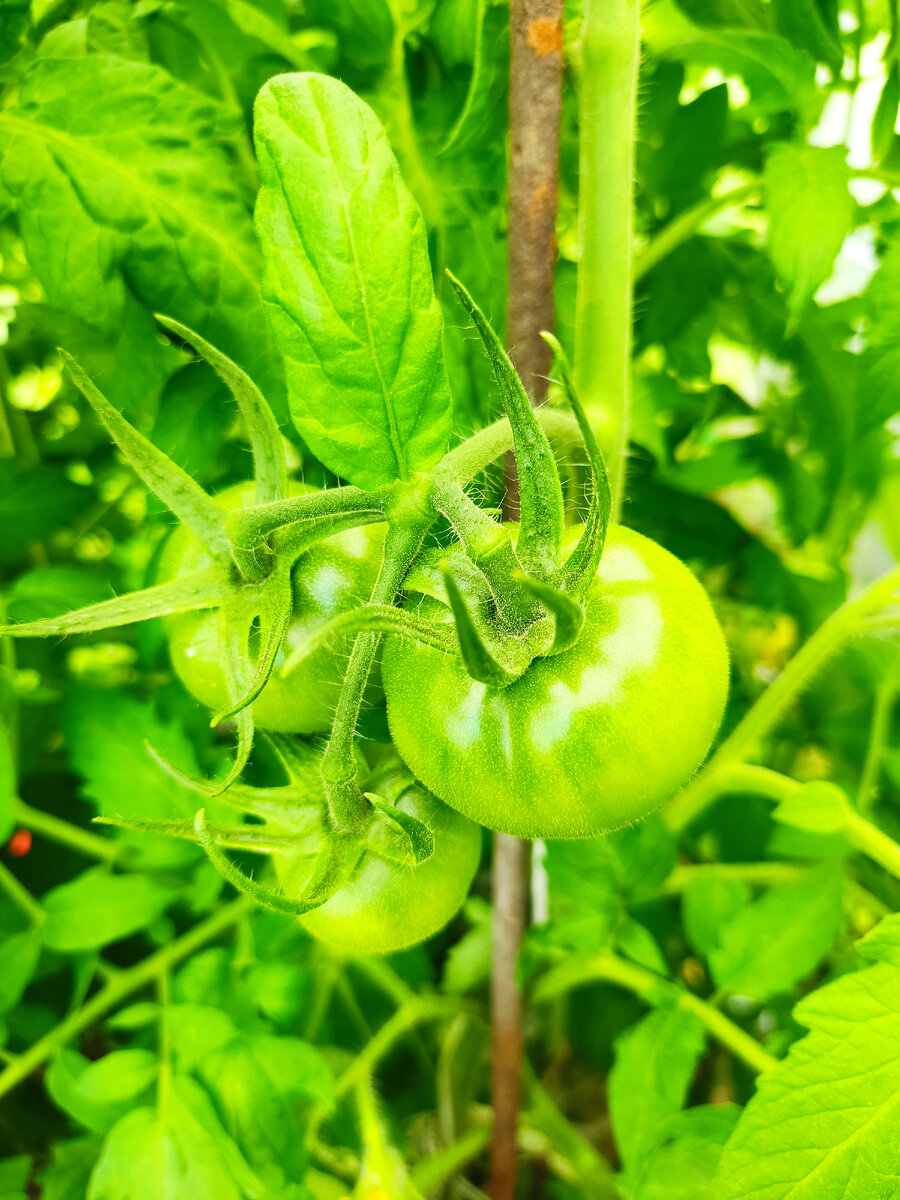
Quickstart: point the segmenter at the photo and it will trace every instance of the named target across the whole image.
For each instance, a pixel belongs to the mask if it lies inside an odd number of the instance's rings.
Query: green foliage
[[[0,1],[0,625],[43,622],[44,637],[0,638],[0,1190],[2,1200],[329,1200],[483,1195],[488,1175],[492,929],[488,842],[465,907],[433,938],[387,959],[333,952],[293,918],[238,898],[209,860],[224,860],[240,889],[278,896],[270,858],[288,846],[318,894],[348,895],[340,869],[319,858],[324,818],[367,803],[366,860],[391,873],[389,931],[415,932],[433,911],[404,911],[418,869],[462,894],[483,836],[467,825],[465,871],[447,870],[436,821],[411,816],[390,738],[377,656],[359,720],[340,678],[363,679],[383,630],[413,663],[460,650],[452,619],[426,623],[452,596],[468,659],[502,685],[528,671],[537,645],[559,705],[577,686],[553,671],[554,653],[581,631],[581,582],[604,536],[609,505],[595,448],[574,432],[572,385],[584,183],[578,176],[583,20],[604,5],[566,5],[553,385],[536,427],[504,354],[509,5],[488,0],[151,0]],[[729,708],[711,760],[659,813],[602,838],[549,842],[532,861],[533,911],[519,963],[528,1034],[519,1139],[522,1194],[580,1200],[880,1200],[900,1194],[896,1131],[900,1089],[900,765],[896,671],[900,489],[897,455],[900,301],[897,17],[893,0],[660,0],[644,6],[636,154],[633,409],[622,524],[672,550],[704,584],[727,635],[732,662]],[[243,701],[270,678],[283,687],[315,642],[334,668],[301,695],[349,732],[326,789],[320,736],[256,737]],[[347,584],[338,559],[311,549],[326,528],[356,537],[387,516],[409,534],[365,607],[328,610],[337,623],[289,624],[301,599],[330,602]],[[215,641],[217,727],[173,671],[158,617],[228,611],[233,658]],[[491,366],[516,419],[528,543],[523,564],[508,543],[491,566],[502,492],[496,431],[465,442],[500,413]],[[652,776],[664,730],[697,694],[683,670],[663,709],[622,745],[615,764]],[[160,557],[177,515],[221,557],[159,593]],[[425,728],[445,695],[410,679],[410,733]],[[559,474],[567,523],[588,517],[582,548],[559,568]],[[427,599],[401,611],[394,596],[424,540],[412,577]],[[445,491],[439,522],[420,476],[441,462]],[[236,517],[209,500],[240,484],[249,503]],[[572,772],[593,808],[611,784]],[[464,315],[446,276],[448,266],[475,297]],[[456,783],[496,794],[501,772]],[[285,473],[316,491],[285,492]],[[460,669],[467,695],[486,690]],[[66,374],[59,346],[81,366]]]

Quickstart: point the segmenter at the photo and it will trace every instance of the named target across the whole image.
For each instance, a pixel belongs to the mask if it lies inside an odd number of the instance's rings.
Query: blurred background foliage
[[[434,942],[384,963],[337,961],[287,920],[237,906],[194,846],[89,830],[94,813],[191,816],[197,799],[156,768],[143,749],[146,738],[188,771],[214,774],[230,744],[173,680],[161,632],[153,625],[58,643],[0,643],[0,696],[7,719],[0,751],[1,864],[0,1033],[11,1056],[50,1038],[36,1073],[0,1103],[0,1197],[109,1200],[164,1193],[130,1190],[152,1152],[160,1082],[166,1077],[166,1136],[192,1167],[173,1196],[230,1197],[475,1196],[485,1160],[488,1045],[483,1015],[491,955],[486,866],[463,916]],[[491,0],[0,0],[0,569],[7,617],[37,619],[146,584],[171,521],[129,471],[60,369],[57,345],[72,351],[125,414],[208,488],[220,490],[249,472],[245,435],[218,379],[158,333],[157,310],[196,328],[253,373],[281,420],[287,421],[280,367],[262,310],[252,208],[258,181],[252,147],[252,99],[267,77],[296,69],[337,74],[378,110],[428,225],[460,437],[498,413],[484,357],[448,295],[442,268],[451,266],[499,326],[505,309],[508,6]],[[811,632],[842,602],[900,558],[900,172],[898,35],[894,0],[662,0],[646,6],[639,117],[633,430],[624,520],[688,560],[711,592],[733,648],[731,728]],[[768,801],[751,796],[712,807],[680,843],[656,818],[602,841],[552,845],[535,871],[535,916],[521,971],[531,981],[560,957],[587,958],[604,948],[707,999],[779,1055],[802,1032],[790,1015],[796,998],[856,963],[851,942],[900,901],[900,887],[833,838],[776,824]],[[752,1070],[721,1047],[704,1052],[702,1028],[614,983],[594,983],[532,1010],[528,1032],[531,1076],[522,1134],[531,1195],[677,1200],[705,1195],[720,1149],[753,1087]],[[883,829],[900,835],[900,749],[887,738],[900,680],[896,642],[876,630],[836,655],[768,740],[766,761],[802,782],[829,779],[864,797]],[[575,301],[580,4],[567,3],[557,303],[559,335],[571,351]],[[154,954],[164,956],[138,987],[64,1039],[52,1031]],[[325,475],[289,428],[293,468],[314,484]],[[758,948],[777,924],[790,946],[773,965],[758,962]],[[701,871],[714,863],[770,865],[754,880]],[[647,1064],[660,1046],[674,1064],[663,1086]],[[261,781],[275,770],[263,747],[250,768]],[[39,899],[31,915],[10,874]],[[571,464],[573,497],[581,497],[582,466]],[[365,717],[370,737],[384,727],[376,709]],[[193,946],[190,930],[219,919]]]

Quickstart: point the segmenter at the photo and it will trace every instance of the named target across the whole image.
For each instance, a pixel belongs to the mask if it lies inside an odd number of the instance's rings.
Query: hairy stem
[[[365,689],[380,639],[378,632],[365,632],[357,635],[343,682],[330,737],[322,762],[322,772],[332,820],[336,831],[348,833],[359,832],[370,808],[356,781],[356,761],[354,750],[356,727]],[[409,566],[418,552],[431,521],[430,517],[422,516],[418,519],[402,520],[390,525],[385,542],[382,564],[371,598],[371,604],[390,604],[395,599]]]
[[[253,910],[253,902],[242,897],[219,910],[179,938],[130,968],[118,974],[80,1008],[68,1015],[63,1021],[17,1058],[0,1075],[0,1096],[5,1095],[60,1049],[135,992],[157,980],[161,972],[170,970]]]
[[[581,43],[582,63],[578,81],[580,141],[579,176],[579,259],[576,304],[575,355],[576,386],[605,452],[613,498],[612,519],[616,521],[622,497],[630,421],[631,327],[633,275],[633,200],[637,85],[640,56],[640,0],[586,0]]]

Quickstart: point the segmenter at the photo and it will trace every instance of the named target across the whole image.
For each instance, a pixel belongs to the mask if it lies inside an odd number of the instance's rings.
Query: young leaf
[[[843,977],[807,996],[794,1011],[795,1018],[811,1032],[792,1047],[785,1061],[761,1082],[726,1147],[712,1188],[717,1200],[822,1200],[865,1200],[896,1196],[900,1187],[900,1161],[897,1154],[896,1132],[900,1105],[900,971],[884,964]]]
[[[255,134],[262,184],[255,214],[266,263],[263,291],[285,363],[292,418],[312,450],[333,472],[362,487],[379,487],[433,466],[446,450],[451,425],[451,398],[442,349],[442,317],[434,291],[423,218],[402,177],[384,131],[371,109],[339,81],[313,73],[276,76],[263,87],[255,107]]]
[[[855,205],[847,187],[849,177],[844,148],[823,148],[783,143],[775,146],[768,158],[765,171],[766,196],[770,214],[769,253],[787,291],[789,308],[796,314],[803,308],[830,273],[844,238],[852,227]]]
[[[878,962],[883,962],[900,969],[900,913],[892,913],[882,919],[857,945],[858,952],[866,958]]]
[[[208,1095],[191,1078],[183,1077],[175,1079],[165,1109],[135,1108],[111,1129],[91,1178],[86,1200],[159,1200],[163,1197],[189,1197],[193,1200],[242,1200],[246,1195],[264,1195],[263,1188],[219,1122]]]

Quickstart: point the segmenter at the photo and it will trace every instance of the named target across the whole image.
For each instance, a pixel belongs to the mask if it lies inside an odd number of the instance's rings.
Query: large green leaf
[[[811,1032],[792,1048],[786,1060],[761,1082],[724,1151],[713,1188],[715,1200],[894,1200],[900,1193],[900,1157],[897,1152],[897,1130],[900,1117],[900,971],[886,964],[846,976],[806,997],[795,1010],[796,1018]]]
[[[91,1179],[87,1200],[195,1200],[243,1200],[247,1194],[243,1185],[250,1174],[230,1140],[218,1124],[209,1099],[198,1085],[187,1077],[175,1080],[164,1112],[147,1107],[134,1109],[110,1131]],[[266,1192],[260,1189],[251,1193],[262,1197]]]
[[[855,206],[848,189],[849,174],[845,161],[845,152],[841,147],[823,148],[785,143],[776,146],[768,157],[765,173],[766,192],[770,218],[769,253],[787,291],[789,307],[795,312],[803,308],[830,273],[845,236],[852,228]]]
[[[442,350],[442,317],[434,291],[423,218],[403,179],[385,133],[371,109],[340,82],[314,73],[277,76],[264,87],[257,101],[255,133],[262,183],[255,219],[266,258],[264,293],[285,363],[291,412],[296,426],[320,460],[339,475],[362,487],[379,487],[433,465],[446,450],[451,420],[449,385]]]
[[[0,114],[0,181],[16,199],[26,253],[52,304],[100,329],[111,342],[120,337],[131,291],[150,311],[163,311],[197,330],[245,367],[276,406],[280,403],[280,371],[258,288],[262,263],[233,166],[215,136],[216,106],[153,65],[102,55],[69,58],[43,58],[34,63],[22,81],[17,104]]]

